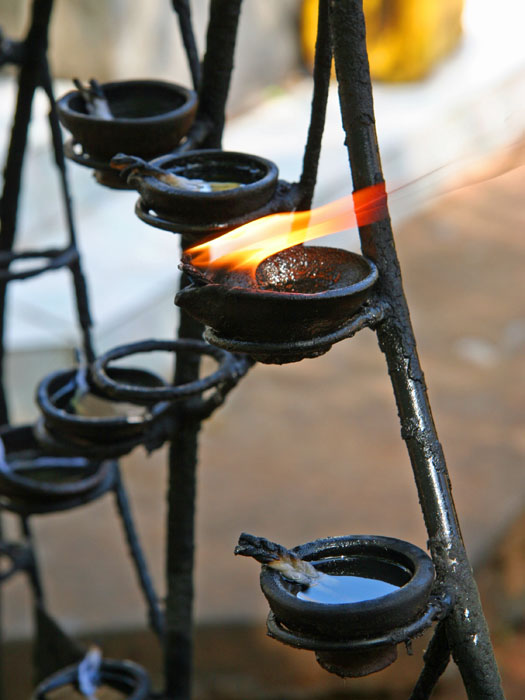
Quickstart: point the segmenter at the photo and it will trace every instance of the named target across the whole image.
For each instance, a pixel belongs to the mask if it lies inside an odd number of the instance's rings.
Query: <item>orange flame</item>
[[[261,261],[273,254],[296,245],[357,226],[361,227],[378,221],[387,215],[385,182],[358,190],[353,194],[309,211],[276,213],[255,220],[241,226],[209,242],[192,247],[188,251],[193,265],[204,268],[215,267],[250,270],[253,274]]]

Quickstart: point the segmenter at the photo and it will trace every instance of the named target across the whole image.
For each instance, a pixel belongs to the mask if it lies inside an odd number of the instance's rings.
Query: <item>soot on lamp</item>
[[[207,340],[226,349],[250,354],[260,361],[280,364],[318,355],[327,351],[339,333],[345,338],[344,330],[368,298],[378,275],[375,264],[360,255],[341,249],[312,246],[296,246],[270,256],[257,265],[254,276],[249,270],[240,269],[210,268],[203,270],[193,265],[189,253],[183,257],[181,268],[193,282],[177,294],[175,303],[207,326],[205,336]]]

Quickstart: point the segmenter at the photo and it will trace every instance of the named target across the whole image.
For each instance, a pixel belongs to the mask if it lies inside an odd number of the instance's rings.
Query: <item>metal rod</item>
[[[453,657],[459,668],[470,700],[500,699],[504,697],[486,622],[482,610],[476,585],[463,543],[442,448],[439,442],[417,353],[416,344],[403,289],[390,221],[388,217],[379,222],[359,229],[364,254],[374,260],[379,270],[379,292],[390,305],[391,311],[377,329],[379,345],[385,355],[400,417],[403,438],[407,445],[429,538],[429,545],[439,579],[454,587],[456,601],[446,621],[447,634]],[[342,116],[354,187],[358,189],[383,181],[375,125],[372,92],[366,46],[365,24],[361,0],[330,0],[331,29]]]
[[[17,103],[5,167],[2,194],[0,201],[0,251],[10,251],[13,247],[16,225],[23,163],[27,140],[33,97],[38,81],[41,59],[45,54],[47,47],[49,21],[54,0],[33,0],[32,17],[29,32],[23,44],[19,44],[19,58],[23,58],[19,74]],[[8,405],[4,381],[5,339],[5,322],[6,300],[8,285],[7,281],[0,281],[0,425],[7,424],[9,419]],[[0,682],[0,700],[3,695],[3,688]],[[0,519],[0,537],[2,533],[2,524]],[[4,268],[10,267],[8,262]]]
[[[18,97],[4,174],[2,197],[0,201],[0,251],[11,251],[15,236],[22,170],[29,126],[33,96],[39,81],[42,59],[45,55],[48,38],[48,26],[53,4],[52,0],[34,0],[32,10],[32,21],[25,43],[24,61],[20,69],[18,87]],[[7,282],[0,280],[0,424],[6,424],[8,420],[8,408],[3,380],[5,351],[4,342]]]
[[[182,403],[175,416],[169,454],[168,508],[166,562],[167,582],[165,651],[165,700],[188,700],[191,696],[191,680],[193,661],[193,577],[195,538],[196,473],[197,463],[198,435],[200,428],[200,421],[184,412]],[[181,353],[177,358],[175,374],[175,386],[196,380],[199,375],[200,357],[193,353]],[[181,311],[178,338],[202,338],[202,325]],[[180,281],[181,289],[189,283],[183,274]]]
[[[34,602],[44,606],[44,595],[42,581],[38,564],[34,539],[28,517],[20,514],[20,526],[21,530],[31,554],[30,565],[28,569],[28,575],[34,597]]]
[[[211,0],[207,35],[206,52],[203,63],[197,120],[210,124],[210,132],[202,144],[202,148],[220,148],[225,120],[225,107],[229,89],[234,60],[234,52],[239,18],[242,0]]]
[[[444,622],[440,622],[437,627],[427,649],[424,654],[425,665],[411,694],[409,700],[427,700],[430,696],[439,679],[446,669],[450,659],[450,649],[446,633],[446,626]]]
[[[166,564],[167,587],[165,651],[165,694],[167,700],[188,700],[191,696],[191,683],[193,647],[193,582],[197,453],[200,422],[197,417],[192,417],[179,408],[175,417],[169,456],[169,472]],[[225,120],[225,107],[230,83],[237,30],[242,0],[211,0],[206,53],[204,60],[200,87],[198,121],[210,127],[207,136],[201,147],[220,148]],[[192,354],[181,354],[176,360],[175,385],[196,380],[199,374],[200,359]],[[202,326],[181,310],[178,338],[202,338]],[[180,282],[180,289],[187,285],[188,279],[183,275]]]
[[[162,638],[164,631],[164,617],[160,607],[159,602],[136,531],[131,512],[129,501],[119,469],[117,464],[116,467],[114,491],[118,512],[122,522],[131,557],[133,561],[141,589],[147,602],[149,623],[155,633]]]
[[[191,9],[189,0],[172,0],[172,5],[178,16],[179,24],[182,37],[192,77],[194,89],[198,92],[201,79],[201,69],[191,18]]]
[[[327,101],[329,91],[332,60],[332,49],[330,39],[328,8],[328,0],[319,0],[318,25],[313,74],[313,91],[310,122],[303,160],[303,167],[299,185],[302,197],[297,208],[304,211],[310,209],[313,197],[317,176],[322,139],[325,123]]]
[[[51,77],[46,56],[44,54],[41,75],[41,83],[48,97],[50,105],[49,120],[56,164],[59,170],[62,195],[66,216],[70,244],[76,248],[77,243],[72,201],[69,186],[62,137],[53,90]],[[86,281],[81,268],[80,257],[77,255],[73,262],[69,265],[73,279],[78,320],[82,334],[84,354],[88,362],[92,362],[95,358],[91,334],[92,320],[89,305],[89,301]]]

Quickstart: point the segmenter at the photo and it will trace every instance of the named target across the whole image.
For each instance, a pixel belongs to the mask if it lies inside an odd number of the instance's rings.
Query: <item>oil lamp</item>
[[[81,450],[93,456],[99,452],[106,457],[120,456],[127,453],[138,443],[144,441],[146,432],[169,410],[169,403],[135,399],[132,404],[108,400],[92,381],[90,374],[77,369],[70,369],[56,372],[44,378],[37,389],[37,403],[43,415],[39,436],[46,443],[64,449],[76,455]],[[112,377],[126,384],[140,384],[144,388],[162,387],[166,383],[157,375],[144,369],[116,367],[111,370]]]
[[[266,540],[243,534],[234,553],[252,556],[264,564],[261,573],[261,588],[271,608],[268,620],[268,634],[285,644],[315,651],[317,660],[324,669],[343,677],[363,676],[383,669],[397,659],[397,644],[408,641],[445,615],[450,605],[449,595],[433,590],[435,574],[432,560],[424,551],[410,543],[389,537],[356,535],[322,539],[287,550]]]
[[[313,210],[274,212],[233,229],[223,235],[190,247],[183,256],[181,268],[192,283],[177,294],[174,302],[206,326],[205,339],[232,352],[244,352],[262,362],[282,364],[320,355],[327,351],[334,342],[350,336],[366,325],[371,326],[380,321],[385,310],[381,303],[364,308],[378,277],[377,268],[372,261],[356,253],[328,247],[303,244],[356,225],[363,225],[384,218],[386,197],[384,184],[380,183]]]
[[[113,168],[126,164],[125,173],[128,185],[135,187],[141,195],[136,208],[137,215],[146,222],[160,228],[183,234],[195,243],[218,235],[268,212],[267,206],[278,192],[278,170],[276,165],[267,159],[251,154],[223,151],[215,149],[205,149],[176,155],[166,155],[147,163],[131,159],[127,164],[114,157],[112,162]],[[273,204],[278,208],[281,202],[278,198]]]
[[[114,463],[109,461],[100,461],[78,456],[58,456],[48,453],[37,440],[33,427],[28,425],[13,427],[5,427],[0,432],[0,436],[4,450],[4,457],[0,461],[0,502],[4,508],[17,512],[22,512],[26,515],[67,509],[73,504],[86,503],[101,495],[114,485]]]
[[[313,246],[297,246],[275,254],[265,259],[257,266],[254,277],[248,270],[231,270],[218,268],[203,273],[193,265],[189,254],[183,257],[182,268],[192,281],[191,285],[181,290],[176,297],[176,304],[206,325],[205,338],[211,342],[230,350],[247,353],[259,361],[281,364],[319,355],[328,350],[334,341],[353,334],[362,320],[356,323],[355,315],[368,297],[377,277],[377,269],[372,262],[357,254],[338,249]]]
[[[96,686],[97,697],[100,691],[100,698],[108,692],[108,697],[117,696],[129,700],[147,700],[150,696],[151,688],[149,678],[145,670],[135,662],[109,659],[103,659],[100,664]],[[77,689],[79,685],[79,669],[83,661],[78,664],[74,664],[63,669],[49,677],[37,686],[31,700],[50,700],[69,691],[73,697],[88,697],[83,692],[79,695]]]
[[[123,152],[150,159],[173,150],[187,133],[193,122],[197,108],[197,97],[195,92],[179,85],[157,80],[131,80],[105,83],[99,86],[109,106],[109,116],[89,113],[83,92],[77,89],[67,93],[56,102],[60,121],[71,132],[73,139],[65,145],[66,155],[79,164],[94,168],[97,182],[115,188],[126,188],[125,184],[109,166],[109,161],[116,153]]]

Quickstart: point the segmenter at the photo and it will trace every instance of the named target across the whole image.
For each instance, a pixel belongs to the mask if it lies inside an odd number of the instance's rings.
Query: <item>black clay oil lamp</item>
[[[268,624],[269,635],[284,643],[299,648],[314,650],[318,661],[323,668],[342,677],[357,677],[379,671],[397,659],[396,645],[418,635],[435,620],[443,616],[450,602],[446,594],[441,597],[431,595],[434,579],[434,566],[429,556],[415,545],[388,537],[356,535],[318,540],[288,550],[265,539],[243,534],[234,553],[253,557],[264,564],[261,573],[261,588],[271,608]]]
[[[117,156],[112,162],[113,168],[122,169],[128,184],[136,188],[141,195],[136,210],[139,217],[157,227],[192,236],[198,241],[231,229],[266,213],[265,207],[275,195],[278,183],[278,169],[274,163],[255,155],[209,149],[174,155],[166,155],[147,163],[138,159]]]
[[[0,460],[0,502],[4,508],[24,513],[51,512],[67,508],[73,503],[84,503],[98,496],[112,486],[114,471],[112,462],[91,460],[80,456],[57,456],[49,453],[39,444],[31,425],[13,427],[5,427],[0,432],[4,455]]]
[[[124,661],[109,659],[102,659],[97,667],[93,662],[89,668],[91,650],[84,660],[79,663],[67,667],[57,672],[38,685],[32,696],[32,700],[51,700],[55,698],[90,698],[117,697],[123,700],[149,700],[151,689],[150,680],[145,670],[137,664],[130,661]]]
[[[204,272],[192,263],[191,252],[184,256],[181,267],[194,283],[178,292],[175,303],[207,326],[205,337],[211,342],[232,351],[246,352],[259,361],[273,363],[284,363],[315,356],[327,351],[338,338],[338,331],[343,338],[349,323],[369,296],[377,277],[377,269],[372,262],[357,254],[345,250],[314,246],[296,246],[272,255],[259,263],[253,276],[250,270],[211,268]]]
[[[165,402],[143,401],[139,397],[130,402],[115,401],[108,399],[92,381],[89,372],[72,369],[55,372],[43,379],[37,390],[37,402],[43,415],[44,427],[49,436],[60,436],[57,440],[73,449],[86,448],[86,453],[97,454],[88,448],[102,447],[105,456],[116,456],[127,453],[135,444],[143,439],[146,432],[160,416],[168,410],[169,404]],[[111,376],[125,385],[140,385],[146,390],[165,386],[164,380],[152,372],[136,368],[115,367],[110,370]]]
[[[178,85],[158,80],[130,80],[93,85],[105,100],[106,108],[101,109],[105,102],[95,93],[91,102],[89,98],[89,89],[78,89],[69,92],[58,100],[57,105],[60,121],[73,135],[73,142],[66,145],[66,154],[80,164],[95,168],[97,180],[102,184],[123,189],[126,185],[110,167],[109,162],[115,154],[123,152],[150,159],[173,150],[187,133],[194,119],[197,107],[197,93]]]
[[[204,324],[206,340],[229,351],[245,353],[261,362],[281,364],[321,355],[334,343],[380,321],[386,311],[381,302],[364,307],[379,275],[374,263],[358,254],[341,249],[302,244],[384,217],[385,185],[380,184],[315,209],[304,211],[275,211],[237,227],[223,235],[187,248],[180,266],[192,282],[176,296],[175,303]]]

